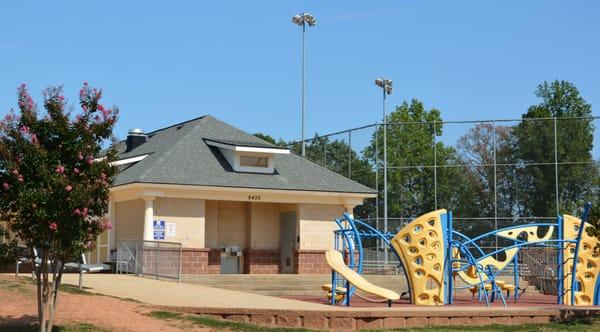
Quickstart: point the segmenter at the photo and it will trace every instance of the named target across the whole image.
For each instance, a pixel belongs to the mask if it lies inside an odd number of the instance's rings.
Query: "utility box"
[[[238,274],[243,273],[243,252],[240,246],[221,246],[221,253],[220,257],[221,261],[221,267],[220,274]]]

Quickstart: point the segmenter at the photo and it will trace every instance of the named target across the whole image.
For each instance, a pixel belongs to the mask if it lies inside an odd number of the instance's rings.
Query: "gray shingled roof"
[[[149,154],[146,158],[128,167],[124,167],[115,180],[114,187],[132,183],[151,183],[253,188],[288,190],[317,191],[374,194],[374,190],[329,170],[293,153],[285,155],[275,155],[275,174],[266,174],[234,172],[218,149],[207,144],[204,139],[235,143],[241,145],[279,148],[208,115],[148,133],[147,142],[128,152],[124,140],[117,145],[120,159]]]

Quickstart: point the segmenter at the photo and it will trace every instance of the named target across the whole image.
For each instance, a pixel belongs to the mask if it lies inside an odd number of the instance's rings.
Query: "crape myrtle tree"
[[[108,209],[109,189],[116,171],[110,164],[116,158],[116,151],[111,148],[99,159],[100,151],[111,136],[117,116],[117,108],[105,108],[100,102],[102,92],[85,83],[79,94],[79,104],[82,110],[76,117],[68,108],[60,87],[51,87],[44,91],[44,113],[38,110],[25,85],[18,88],[18,115],[12,110],[0,123],[0,219],[6,222],[13,236],[27,246],[37,284],[38,315],[40,331],[52,331],[56,311],[57,297],[65,262],[80,258],[82,253],[92,249],[98,235],[112,226],[105,216]]]

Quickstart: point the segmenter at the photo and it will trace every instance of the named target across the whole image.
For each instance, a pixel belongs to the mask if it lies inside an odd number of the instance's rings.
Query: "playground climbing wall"
[[[447,212],[444,208],[424,215],[414,220],[403,228],[390,242],[398,253],[406,270],[411,288],[411,297],[412,303],[422,305],[444,305],[444,285],[443,281],[444,269],[444,254],[445,250],[443,217]]]
[[[588,305],[595,305],[596,287],[600,272],[600,253],[594,249],[598,239],[589,235],[584,230],[579,247],[578,259],[576,277],[578,284],[578,289],[575,293],[575,305],[587,306]],[[571,274],[576,243],[566,243],[563,251],[564,261],[566,262],[563,269],[564,285],[565,292],[563,298],[563,304],[571,304]],[[579,228],[581,224],[581,220],[575,217],[568,215],[563,215],[564,235],[564,239],[577,239]],[[586,228],[590,226],[586,225]]]

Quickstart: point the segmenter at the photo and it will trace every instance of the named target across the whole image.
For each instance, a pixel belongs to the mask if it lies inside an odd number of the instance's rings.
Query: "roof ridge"
[[[186,124],[187,123],[192,122],[197,120],[201,120],[207,118],[213,118],[212,116],[208,115],[204,115],[194,118],[181,122],[170,125],[169,126],[158,129],[155,130],[144,134],[148,135],[153,134],[154,134],[160,131],[161,131],[174,127]]]

